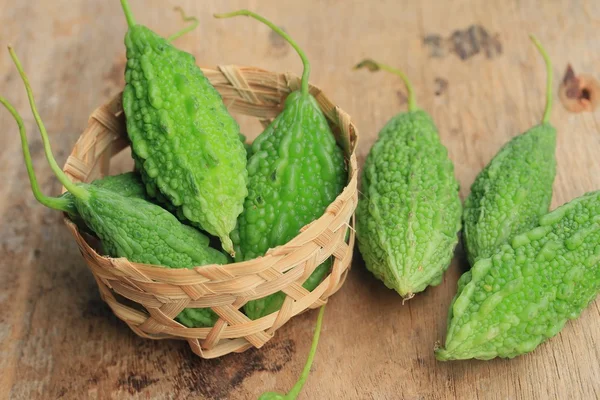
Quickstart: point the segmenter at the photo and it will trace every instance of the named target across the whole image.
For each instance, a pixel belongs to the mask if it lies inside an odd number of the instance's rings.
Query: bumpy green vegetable
[[[116,192],[125,197],[133,197],[148,200],[144,186],[139,175],[133,172],[130,172],[112,176],[108,176],[94,180],[91,184]],[[79,229],[91,233],[74,208],[69,214],[69,216],[73,222],[77,225]],[[69,192],[66,192],[61,196],[67,198],[72,202],[74,202],[74,196]]]
[[[134,172],[121,173],[123,174],[106,176],[95,180],[91,183],[94,185],[111,191],[116,192],[125,197],[138,198],[147,200],[148,197],[144,189],[144,186],[139,175]]]
[[[473,183],[470,194],[464,204],[464,240],[471,266],[477,259],[490,257],[498,247],[508,241],[515,235],[528,230],[536,225],[539,217],[548,212],[552,196],[552,187],[556,171],[555,149],[556,143],[556,132],[549,122],[551,106],[552,70],[550,60],[538,41],[532,35],[532,39],[544,58],[547,69],[547,98],[545,112],[541,123],[508,142],[481,172]]]
[[[143,185],[147,186],[144,193],[149,192],[152,198],[156,200],[156,202],[176,215],[181,221],[202,230],[202,226],[198,223],[193,222],[187,219],[183,213],[182,209],[174,206],[170,202],[156,187],[152,181],[143,171],[143,162],[132,151],[132,157],[135,162],[135,168],[137,171],[141,171]],[[248,160],[251,153],[251,146],[244,135],[240,133],[239,138],[243,144],[246,151],[246,156]]]
[[[252,153],[248,163],[249,179],[249,194],[245,201],[244,210],[238,219],[238,226],[232,235],[236,248],[236,261],[248,260],[265,254],[267,250],[286,243],[297,235],[303,226],[320,217],[342,190],[347,180],[343,155],[322,112],[313,96],[309,94],[308,85],[310,65],[304,53],[288,35],[276,26],[262,17],[246,10],[215,16],[222,18],[243,15],[252,17],[266,24],[290,43],[299,54],[304,64],[301,89],[290,94],[285,101],[284,109],[252,144]],[[280,309],[285,297],[281,292],[263,299],[248,302],[244,309],[249,318],[256,319]],[[317,267],[303,286],[312,292],[329,270],[330,260]]]
[[[132,172],[122,173],[122,174],[106,176],[93,181],[92,185],[118,193],[124,197],[137,198],[147,200],[149,200],[145,190],[144,185],[139,174]],[[69,192],[65,192],[62,196],[74,200],[73,195]]]
[[[555,335],[561,330],[568,319],[576,319],[600,291],[600,190],[578,198],[541,217],[538,226],[513,238],[511,242],[500,247],[491,258],[479,259],[470,271],[460,279],[459,285],[463,287],[450,309],[450,319],[445,348],[436,349],[436,357],[440,360],[467,359],[471,358],[486,359],[497,357],[511,358],[534,350],[539,344]]]
[[[246,152],[239,138],[239,126],[228,113],[219,94],[209,82],[197,66],[192,55],[177,49],[166,40],[145,27],[134,22],[127,0],[121,0],[129,27],[124,41],[127,48],[126,85],[123,95],[123,107],[125,112],[128,132],[136,159],[149,194],[156,196],[161,194],[180,210],[181,214],[191,221],[199,224],[206,231],[220,238],[224,249],[233,254],[233,247],[229,235],[235,226],[237,216],[241,213],[247,190]]]
[[[292,389],[286,394],[282,394],[275,392],[266,392],[259,397],[259,400],[296,400],[310,373],[310,371],[316,352],[320,335],[324,311],[326,306],[322,306],[319,312],[316,326],[311,347],[308,358],[301,374],[301,376]]]
[[[106,251],[111,257],[124,257],[134,262],[174,268],[189,268],[206,264],[227,264],[227,256],[207,245],[206,237],[194,229],[179,222],[175,216],[162,208],[141,198],[126,197],[101,185],[78,183],[72,183],[57,164],[52,154],[46,130],[37,110],[30,85],[18,59],[12,48],[8,49],[25,84],[31,108],[42,137],[45,153],[52,170],[59,180],[69,192],[71,196],[49,197],[43,195],[37,181],[33,168],[23,121],[20,115],[6,99],[0,97],[0,102],[12,115],[18,124],[25,161],[33,193],[37,200],[47,207],[71,213],[76,213],[101,240]],[[180,315],[181,321],[189,326],[205,326],[213,323],[218,317],[209,309],[186,309]],[[110,187],[114,182],[104,185]]]
[[[122,174],[106,176],[95,180],[90,184],[119,194],[124,197],[137,198],[149,201],[151,200],[147,195],[144,184],[139,174],[135,172],[122,173]],[[85,224],[77,214],[76,209],[70,214],[70,218],[77,224],[80,229],[88,229]],[[204,245],[208,246],[210,239],[201,232],[198,232],[203,241]],[[62,196],[69,198],[74,201],[72,194],[66,191]],[[170,211],[176,212],[178,210],[172,209]],[[164,204],[160,204],[164,206],[169,203]]]
[[[406,84],[408,91],[408,112],[399,114],[392,118],[381,131],[365,162],[362,183],[362,194],[356,211],[358,244],[368,269],[388,287],[395,290],[405,298],[410,298],[428,286],[439,284],[450,262],[458,239],[457,234],[460,229],[461,209],[458,183],[454,176],[454,168],[446,149],[441,142],[436,128],[430,116],[416,107],[412,88],[404,73],[395,69],[366,59],[356,67],[366,67],[372,70],[384,69],[399,75]]]

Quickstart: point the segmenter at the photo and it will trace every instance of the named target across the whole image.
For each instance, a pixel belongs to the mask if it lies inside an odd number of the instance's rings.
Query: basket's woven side
[[[155,339],[176,338],[187,340],[194,352],[204,358],[211,358],[232,352],[244,351],[250,347],[260,347],[273,336],[274,332],[292,317],[310,308],[320,307],[344,282],[351,263],[354,242],[353,215],[357,202],[357,164],[354,152],[357,139],[356,130],[348,115],[332,104],[318,88],[311,86],[311,90],[329,121],[339,143],[345,152],[348,169],[348,185],[320,218],[304,227],[299,235],[285,245],[269,250],[265,256],[242,263],[203,266],[190,269],[171,269],[133,263],[125,259],[113,259],[99,255],[80,234],[74,224],[67,222],[85,259],[96,279],[102,296],[117,316],[128,324],[135,333],[143,337]],[[221,94],[230,111],[254,117],[266,124],[279,113],[285,97],[299,85],[299,78],[292,75],[274,73],[246,67],[222,66],[217,70],[205,69],[205,74]],[[120,95],[95,111],[66,164],[65,170],[75,181],[88,181],[107,172],[111,156],[127,146]],[[247,301],[267,296],[282,290],[287,295],[282,307],[278,312],[253,321],[243,314],[240,309]],[[173,320],[183,309],[189,307],[211,307],[220,317],[213,328],[188,328]],[[329,274],[313,292],[303,289],[302,284],[315,268],[329,257],[333,257],[333,265]]]

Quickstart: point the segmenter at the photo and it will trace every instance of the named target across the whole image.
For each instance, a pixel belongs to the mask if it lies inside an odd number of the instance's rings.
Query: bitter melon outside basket
[[[355,234],[353,229],[354,213],[357,203],[357,162],[355,154],[357,131],[347,114],[333,104],[317,87],[311,86],[310,91],[316,98],[345,154],[348,173],[348,183],[342,192],[319,219],[304,227],[296,237],[286,244],[269,250],[265,256],[249,261],[225,265],[209,265],[188,269],[170,269],[130,262],[124,258],[112,258],[99,255],[67,217],[65,221],[97,282],[102,297],[118,318],[124,321],[139,336],[152,339],[186,339],[194,353],[204,358],[214,358],[233,352],[241,352],[253,346],[259,348],[273,337],[274,332],[294,316],[308,309],[322,306],[343,284],[351,264]],[[216,69],[202,70],[219,92],[231,113],[255,117],[265,125],[280,112],[286,95],[300,87],[300,79],[295,75],[270,72],[250,67],[220,66]],[[121,100],[122,94],[118,95],[92,113],[87,127],[78,140],[63,169],[73,181],[88,182],[107,174],[112,157],[129,146]],[[247,301],[266,296],[282,290],[287,296],[280,311],[253,321],[242,313],[241,308]],[[211,307],[220,318],[212,328],[187,328],[173,319],[186,307]],[[315,268],[331,255],[334,259],[331,271],[312,293],[303,288],[302,284]]]

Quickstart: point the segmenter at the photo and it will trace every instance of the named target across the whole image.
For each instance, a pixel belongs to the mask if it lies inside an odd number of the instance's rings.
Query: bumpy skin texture
[[[409,297],[431,285],[438,285],[451,260],[456,243],[461,220],[461,204],[458,191],[460,186],[454,176],[453,163],[449,160],[446,148],[441,143],[434,123],[424,111],[419,110],[400,114],[391,119],[381,131],[365,162],[362,183],[362,194],[356,211],[358,244],[368,269],[388,287],[395,290],[404,297]]]
[[[147,200],[151,200],[147,194],[142,180],[140,175],[134,172],[129,172],[121,174],[106,176],[93,181],[92,185],[106,189],[119,194],[124,197],[137,198]],[[85,224],[77,214],[76,208],[69,215],[72,220],[77,224],[79,228],[88,230]],[[205,246],[209,246],[209,238],[201,232],[198,232],[200,238],[202,238],[202,242]],[[175,213],[177,210],[172,207],[168,208],[169,202],[159,204]],[[74,200],[70,192],[65,192],[63,196]],[[159,201],[156,198],[152,200]]]
[[[93,181],[91,184],[117,193],[124,197],[137,198],[148,200],[148,197],[144,188],[144,186],[140,176],[134,172],[121,173],[123,174],[106,176],[102,178]]]
[[[206,237],[193,228],[180,223],[175,216],[159,206],[142,199],[134,198],[127,198],[107,189],[93,185],[81,184],[90,194],[90,198],[84,201],[74,197],[74,202],[79,214],[91,230],[100,238],[107,253],[113,257],[124,257],[134,262],[174,268],[189,268],[209,264],[226,264],[228,260],[226,255],[207,246]],[[177,318],[188,327],[212,326],[218,318],[211,309],[184,309]]]
[[[154,182],[143,169],[143,161],[137,157],[135,153],[132,151],[132,157],[135,163],[135,169],[139,172],[142,184],[145,186],[145,192],[159,204],[176,215],[181,221],[190,225],[194,226],[199,229],[203,229],[199,223],[195,223],[186,218],[181,209],[176,207],[159,191]],[[251,152],[251,144],[247,143],[245,135],[239,133],[239,140],[243,143],[246,153],[247,160],[249,159]]]
[[[488,359],[499,357],[511,358],[534,350],[539,344],[558,333],[569,319],[575,319],[600,291],[600,190],[578,198],[539,219],[539,226],[514,237],[510,243],[502,246],[491,258],[478,260],[470,271],[458,283],[462,287],[450,310],[451,315],[445,348],[436,349],[436,357],[441,360],[467,359],[471,358]]]
[[[552,196],[552,187],[556,171],[555,149],[556,143],[556,130],[548,124],[541,124],[509,141],[480,173],[471,187],[471,192],[464,204],[464,238],[469,260],[472,266],[477,259],[490,257],[500,246],[506,243],[514,236],[528,230],[537,225],[539,217],[548,212]]]
[[[94,180],[92,184],[120,194],[125,197],[134,197],[148,200],[144,186],[139,175],[131,172],[121,174],[112,176],[108,176]],[[81,220],[75,207],[74,207],[68,212],[70,219],[77,225],[80,230],[93,234],[87,227],[85,223]],[[74,202],[74,198],[70,192],[65,192],[62,197],[67,198]]]
[[[138,198],[148,200],[148,197],[145,190],[144,185],[139,175],[133,172],[129,172],[121,174],[106,176],[93,181],[92,185],[106,189],[117,193],[125,197]],[[72,194],[66,191],[62,196],[74,200]]]
[[[236,251],[236,261],[248,260],[264,255],[269,249],[286,243],[297,235],[302,227],[320,217],[342,190],[347,180],[344,157],[314,97],[293,91],[288,97],[283,110],[258,138],[252,143],[252,154],[248,162],[249,182],[249,193],[244,205],[244,211],[238,219],[238,225],[232,236]],[[279,293],[263,299],[248,302],[243,308],[250,319],[257,319],[279,309],[286,297]],[[324,263],[313,272],[315,279],[304,284],[308,290],[313,290],[330,268]]]
[[[167,41],[143,26],[137,25],[129,29],[124,40],[127,50],[126,85],[123,95],[123,107],[125,112],[128,132],[149,195],[163,194],[189,220],[199,224],[206,231],[220,238],[225,250],[232,252],[232,246],[229,234],[234,229],[238,215],[242,212],[243,202],[247,194],[246,152],[239,138],[239,127],[227,111],[220,96],[196,65],[193,56],[174,47]]]

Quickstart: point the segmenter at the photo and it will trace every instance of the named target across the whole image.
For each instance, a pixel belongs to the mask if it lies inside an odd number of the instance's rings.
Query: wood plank
[[[535,32],[554,60],[554,78],[559,82],[568,62],[578,71],[597,75],[600,62],[600,3],[591,0],[574,3],[567,0],[549,2],[458,0],[442,7],[436,0],[363,2],[359,0],[254,1],[130,0],[138,20],[167,36],[182,25],[172,6],[179,5],[200,19],[200,27],[177,41],[177,46],[193,53],[201,65],[236,64],[300,73],[300,63],[293,51],[263,25],[248,19],[215,21],[210,14],[250,7],[284,27],[306,51],[314,68],[310,79],[351,115],[362,133],[358,154],[361,164],[383,123],[405,107],[404,87],[393,75],[351,71],[352,66],[366,56],[403,68],[415,85],[418,103],[433,116],[456,167],[463,199],[477,173],[507,140],[540,121],[544,100],[544,67],[526,34]],[[185,342],[141,340],[101,302],[96,286],[59,214],[37,204],[29,192],[15,125],[6,112],[1,111],[0,168],[3,172],[3,194],[0,204],[0,397],[19,399],[66,398],[253,399],[266,390],[289,389],[301,371],[310,343],[316,315],[315,311],[291,320],[265,348],[206,362],[193,355]],[[556,337],[531,354],[511,360],[436,363],[432,351],[435,341],[444,338],[448,305],[465,260],[460,249],[442,284],[405,303],[366,272],[358,251],[346,285],[331,301],[325,316],[324,329],[313,371],[301,399],[377,399],[600,398],[600,302],[596,301]],[[59,163],[64,162],[92,110],[123,88],[125,22],[118,3],[87,0],[56,0],[52,2],[19,2],[0,0],[0,43],[13,43],[31,81]],[[558,131],[558,167],[553,207],[600,186],[600,126],[598,113],[571,114],[555,98],[552,120]],[[59,194],[60,185],[49,171],[20,80],[6,51],[0,51],[0,92],[24,114],[37,173],[45,193]],[[251,138],[261,132],[259,123],[242,118],[239,122]],[[124,154],[119,165],[123,168],[129,162]]]

